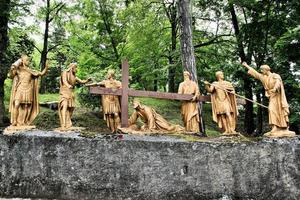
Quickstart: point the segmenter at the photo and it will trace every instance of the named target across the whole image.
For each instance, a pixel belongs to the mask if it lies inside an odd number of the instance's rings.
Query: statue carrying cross
[[[90,85],[90,93],[94,94],[103,95],[112,95],[121,96],[121,127],[125,127],[124,128],[128,127],[128,100],[129,96],[138,97],[149,97],[163,99],[179,100],[184,101],[191,101],[194,96],[195,95],[189,94],[183,94],[173,93],[161,92],[145,91],[130,89],[128,85],[129,85],[129,68],[128,61],[126,60],[122,62],[122,83],[120,88],[118,89],[106,88],[98,86],[93,85]],[[197,99],[200,101],[210,101],[210,96],[201,96]]]

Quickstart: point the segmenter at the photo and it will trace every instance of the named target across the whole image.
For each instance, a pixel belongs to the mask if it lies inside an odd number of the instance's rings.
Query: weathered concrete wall
[[[239,199],[300,199],[300,143],[299,138],[280,140],[266,140],[250,143],[187,142],[163,138],[159,141],[153,140],[149,137],[142,139],[133,139],[126,135],[124,140],[106,139],[89,139],[71,135],[65,136],[51,133],[39,132],[33,132],[25,134],[10,136],[0,135],[0,197],[46,198],[67,199],[184,199]]]

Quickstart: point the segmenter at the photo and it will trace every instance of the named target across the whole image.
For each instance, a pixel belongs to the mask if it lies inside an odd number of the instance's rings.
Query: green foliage
[[[10,43],[8,51],[9,53],[9,57],[10,63],[12,63],[18,59],[19,59],[22,54],[25,54],[29,56],[33,53],[34,49],[34,42],[33,40],[29,38],[28,34],[24,32],[25,31],[21,28],[16,27],[11,29],[10,28],[9,33]]]
[[[84,87],[80,87],[77,92],[78,96],[78,100],[80,104],[86,107],[94,109],[100,107],[100,100],[99,95],[91,95],[88,89],[89,88]]]

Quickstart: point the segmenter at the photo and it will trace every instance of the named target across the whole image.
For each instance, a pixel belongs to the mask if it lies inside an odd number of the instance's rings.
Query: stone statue
[[[200,92],[198,86],[196,82],[192,81],[190,77],[190,73],[186,71],[184,71],[184,80],[179,86],[178,93],[181,94],[190,94],[194,95],[191,101],[184,101],[182,102],[181,111],[182,117],[184,124],[186,133],[187,132],[198,133],[200,130],[199,124],[200,122],[199,110],[198,105],[198,101],[200,97]]]
[[[137,100],[133,100],[133,105],[134,111],[129,120],[129,129],[134,126],[133,130],[140,130],[145,132],[166,133],[176,133],[183,132],[184,128],[178,125],[172,125],[152,108],[148,106],[144,105],[143,105]],[[138,119],[139,117],[144,123],[144,124],[140,129],[136,127],[136,123]]]
[[[77,77],[76,78],[77,67],[77,63],[71,63],[66,71],[61,72],[60,83],[60,97],[58,109],[61,127],[57,130],[64,131],[71,130],[72,128],[72,124],[71,119],[73,112],[75,108],[75,95],[73,94],[73,90],[75,86],[77,83],[84,84],[91,80],[90,78],[87,80],[82,80]]]
[[[229,82],[224,80],[224,75],[222,71],[218,71],[217,73],[216,71],[216,77],[217,81],[216,81],[211,84],[206,81],[203,83],[205,83],[205,87],[208,92],[211,93],[212,110],[213,122],[214,120],[223,131],[223,135],[236,135],[235,131],[238,112],[236,100],[236,98],[234,94],[234,89],[233,85]]]
[[[31,129],[36,127],[34,126],[30,126],[33,121],[39,113],[38,90],[38,77],[43,76],[47,73],[48,67],[48,61],[46,62],[46,66],[42,72],[36,71],[29,68],[29,57],[26,55],[22,55],[16,62],[12,64],[10,71],[8,75],[9,78],[13,79],[10,101],[9,111],[11,114],[11,126],[6,130],[13,132],[18,130]]]
[[[107,125],[110,129],[112,133],[116,132],[118,128],[122,127],[121,126],[121,122],[120,118],[121,110],[119,97],[114,95],[102,95],[102,103],[104,119],[107,123]],[[111,69],[107,71],[107,79],[95,84],[89,84],[89,86],[98,85],[106,88],[119,89],[123,86],[122,85],[120,81],[115,80],[115,71]]]
[[[265,94],[269,99],[269,104],[268,108],[269,114],[269,123],[273,129],[264,135],[268,137],[291,137],[296,136],[294,132],[288,130],[289,122],[289,117],[288,119],[289,111],[289,106],[285,94],[284,86],[281,77],[277,73],[272,73],[270,67],[267,65],[262,65],[260,68],[262,73],[257,72],[256,70],[251,67],[245,62],[241,64],[248,69],[248,73],[255,78],[261,81],[265,89]]]

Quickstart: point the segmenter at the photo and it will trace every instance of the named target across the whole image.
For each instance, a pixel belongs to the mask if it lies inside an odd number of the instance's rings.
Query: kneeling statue
[[[184,132],[184,128],[178,125],[175,125],[171,124],[159,114],[152,108],[148,106],[144,105],[143,105],[137,100],[133,100],[133,105],[134,111],[130,117],[129,122],[129,130],[131,130],[143,132],[166,133],[180,133]],[[143,127],[138,127],[136,124],[139,117],[144,123]],[[119,129],[123,132],[123,127]]]

